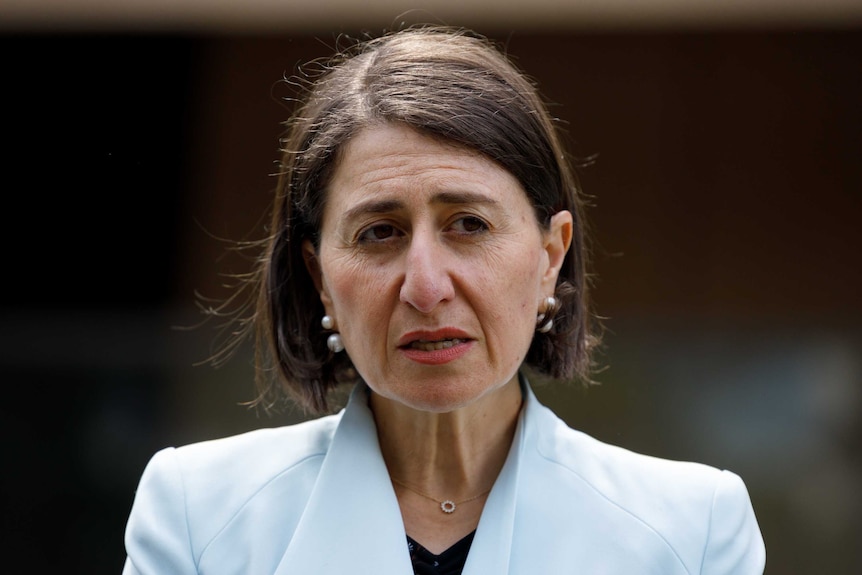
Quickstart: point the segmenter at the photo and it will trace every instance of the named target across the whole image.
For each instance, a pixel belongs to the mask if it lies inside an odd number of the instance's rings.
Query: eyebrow
[[[458,205],[469,204],[482,204],[495,206],[499,204],[497,200],[480,193],[461,191],[456,192],[448,191],[435,194],[431,200],[432,204]],[[384,199],[382,200],[371,200],[363,202],[346,211],[343,219],[349,220],[364,214],[375,214],[393,212],[405,207],[404,201],[393,199]]]

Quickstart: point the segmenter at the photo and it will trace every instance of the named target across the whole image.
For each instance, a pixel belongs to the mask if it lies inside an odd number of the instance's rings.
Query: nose
[[[424,314],[430,313],[441,303],[452,299],[455,291],[449,269],[449,259],[452,255],[447,255],[445,250],[433,233],[413,234],[405,259],[404,277],[400,292],[400,300]]]

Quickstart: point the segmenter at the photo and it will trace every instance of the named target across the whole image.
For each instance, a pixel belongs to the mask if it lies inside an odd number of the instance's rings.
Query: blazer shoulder
[[[542,406],[537,445],[539,453],[547,459],[567,469],[610,499],[621,502],[648,493],[657,496],[664,494],[677,499],[680,489],[701,494],[708,499],[720,478],[721,470],[705,464],[687,461],[677,461],[638,453],[622,447],[603,442],[569,426],[549,409]]]
[[[341,416],[335,415],[288,426],[260,429],[233,436],[191,444],[176,448],[174,455],[175,463],[182,478],[190,505],[200,504],[206,509],[211,502],[226,510],[240,506],[276,479],[300,468],[318,465],[327,451]]]
[[[326,453],[340,419],[340,414],[289,426],[256,430],[233,436],[162,449],[150,459],[139,483],[127,531],[127,543],[137,537],[157,540],[161,535],[149,531],[174,529],[188,534],[193,557],[199,557],[210,542],[249,505],[272,507],[266,503],[278,494],[291,493],[290,504],[301,508]]]
[[[578,485],[581,493],[590,493],[628,516],[631,528],[650,531],[668,545],[690,572],[710,572],[709,565],[719,561],[749,561],[749,566],[733,573],[763,573],[757,565],[763,556],[763,544],[748,492],[741,478],[735,473],[697,462],[671,460],[643,454],[603,442],[570,427],[544,406],[536,449],[545,460],[562,470],[570,485]],[[716,549],[724,549],[729,545],[736,545],[736,554],[723,554]]]

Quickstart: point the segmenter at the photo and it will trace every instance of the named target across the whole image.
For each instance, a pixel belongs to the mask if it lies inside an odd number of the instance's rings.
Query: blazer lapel
[[[400,509],[380,451],[373,417],[367,405],[366,387],[359,385],[354,390],[337,428],[296,531],[276,570],[276,575],[342,575],[346,573],[358,575],[404,575],[412,571]]]
[[[525,416],[527,405],[523,405],[510,451],[484,507],[470,551],[463,571],[463,575],[505,574],[509,572],[509,566],[515,522],[515,513],[517,493],[525,433]],[[525,404],[535,401],[527,383],[522,383]]]

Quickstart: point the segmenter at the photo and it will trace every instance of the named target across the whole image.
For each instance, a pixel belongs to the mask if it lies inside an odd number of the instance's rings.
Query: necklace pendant
[[[445,513],[449,514],[453,513],[456,508],[456,504],[450,500],[445,500],[440,503],[441,510]]]

